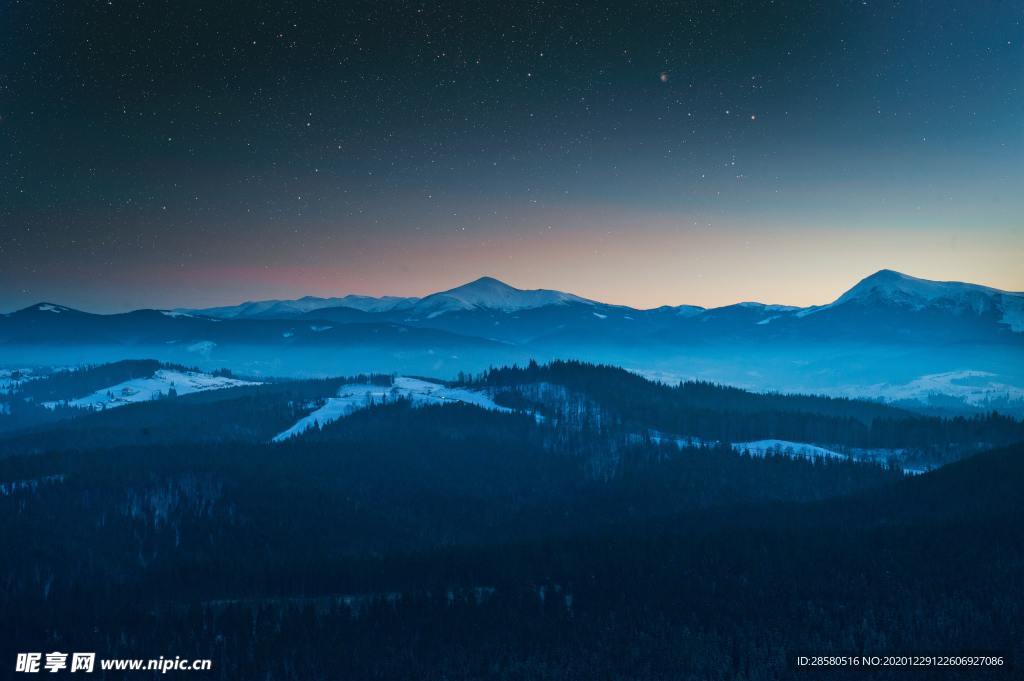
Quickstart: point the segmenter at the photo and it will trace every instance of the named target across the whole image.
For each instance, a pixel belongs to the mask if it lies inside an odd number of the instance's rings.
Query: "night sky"
[[[972,281],[1024,291],[1024,2],[522,2],[511,0],[472,2],[56,2],[0,0],[0,312],[45,300],[98,311],[221,304],[256,298],[355,293],[419,295],[490,274],[522,288],[556,288],[615,303],[717,305],[745,300],[797,304],[822,303],[883,266],[930,278]]]

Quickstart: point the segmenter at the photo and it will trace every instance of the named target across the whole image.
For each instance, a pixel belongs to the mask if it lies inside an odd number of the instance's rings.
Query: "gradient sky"
[[[0,0],[0,311],[45,300],[97,311],[223,304],[258,298],[355,293],[420,295],[490,274],[522,288],[555,288],[606,301],[643,307],[686,303],[712,306],[747,300],[804,305],[827,302],[872,271],[887,267],[925,278],[970,281],[1024,291],[1024,3],[988,2],[504,2],[15,2]]]

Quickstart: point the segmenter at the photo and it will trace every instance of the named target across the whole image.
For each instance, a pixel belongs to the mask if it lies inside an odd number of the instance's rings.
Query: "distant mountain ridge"
[[[108,315],[90,314],[47,301],[0,317],[0,344],[7,368],[76,365],[144,356],[207,369],[226,367],[245,374],[303,377],[366,372],[445,376],[528,360],[575,359],[613,364],[673,380],[698,378],[752,389],[810,392],[932,404],[936,409],[1003,410],[1024,414],[1024,294],[961,282],[933,282],[884,269],[862,280],[827,305],[804,307],[746,302],[708,309],[686,305],[641,309],[606,303],[551,289],[517,289],[489,276],[421,298],[351,296],[247,302],[243,305],[195,310],[144,310]]]
[[[408,307],[412,312],[437,316],[446,312],[480,309],[508,312],[544,307],[550,305],[563,305],[571,303],[594,304],[594,302],[569,293],[546,289],[524,290],[515,288],[492,277],[485,276],[466,284],[449,290],[428,295]]]
[[[178,308],[174,311],[188,313],[196,313],[219,318],[250,318],[257,317],[268,318],[299,315],[320,309],[336,307],[346,307],[367,312],[380,312],[411,305],[420,299],[391,296],[376,297],[350,294],[342,297],[323,298],[314,296],[307,296],[293,300],[279,300],[249,301],[238,305],[199,309]]]
[[[665,306],[647,310],[607,304],[562,291],[543,289],[518,289],[488,275],[458,287],[419,298],[390,296],[376,297],[355,295],[327,298],[309,296],[295,300],[253,301],[234,306],[196,309],[181,309],[177,311],[220,318],[284,318],[336,307],[345,307],[372,313],[407,312],[416,317],[427,316],[436,317],[447,313],[485,310],[508,313],[557,305],[581,304],[641,313],[662,313],[673,311],[683,316],[695,316],[705,312],[719,313],[739,308],[786,316],[804,317],[837,308],[848,303],[878,304],[920,311],[933,306],[960,313],[1002,312],[1001,322],[1015,332],[1024,332],[1024,293],[1005,291],[972,283],[934,281],[913,277],[893,270],[883,269],[863,279],[830,304],[805,307],[754,302],[743,302],[711,309],[692,305]]]
[[[280,300],[250,301],[238,305],[207,308],[179,308],[174,311],[226,319],[288,317],[311,313],[325,309],[343,307],[374,313],[408,310],[417,315],[436,315],[448,312],[485,309],[507,312],[571,303],[592,304],[596,302],[568,293],[544,289],[525,290],[513,287],[493,277],[485,276],[457,287],[427,295],[421,298],[392,296],[376,297],[352,294],[341,297],[324,298],[309,296],[293,300]]]
[[[828,305],[805,307],[745,302],[710,309],[685,305],[643,309],[608,304],[553,289],[520,290],[489,276],[421,298],[356,296],[253,301],[234,306],[201,309],[143,310],[111,315],[94,315],[47,301],[0,317],[0,343],[63,341],[98,342],[182,342],[190,340],[269,342],[276,338],[306,340],[320,344],[359,325],[388,332],[439,331],[461,337],[524,345],[655,343],[674,345],[708,341],[753,342],[816,340],[914,343],[1015,342],[1024,335],[1024,294],[967,283],[923,280],[890,270],[882,270],[862,280]],[[211,322],[247,323],[244,327],[211,326]]]

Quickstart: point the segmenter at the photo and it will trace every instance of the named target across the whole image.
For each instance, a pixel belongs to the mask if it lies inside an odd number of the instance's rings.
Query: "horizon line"
[[[229,303],[199,307],[139,307],[109,312],[91,312],[83,307],[75,307],[47,300],[41,300],[23,307],[19,307],[0,314],[7,315],[45,305],[50,305],[76,311],[104,315],[122,314],[148,310],[172,312],[183,311],[201,311],[222,308],[231,308],[251,304],[269,302],[284,303],[308,299],[327,300],[353,297],[379,300],[388,299],[398,299],[416,301],[457,290],[485,280],[490,280],[519,292],[541,291],[568,294],[587,302],[642,311],[647,311],[665,308],[695,308],[703,310],[712,310],[750,304],[755,305],[787,307],[798,309],[810,309],[830,305],[863,282],[874,277],[887,273],[911,280],[939,284],[958,284],[987,289],[996,293],[1024,296],[1024,292],[1014,291],[963,280],[941,280],[918,277],[890,268],[882,268],[859,279],[847,288],[838,296],[829,302],[809,305],[792,305],[785,303],[769,303],[753,300],[741,300],[723,305],[706,306],[689,303],[672,304],[668,303],[649,307],[638,307],[626,304],[610,303],[594,298],[589,298],[565,290],[550,288],[520,288],[492,275],[482,275],[456,286],[427,293],[421,296],[390,294],[374,295],[350,292],[338,295],[321,296],[309,294],[291,298],[268,298],[250,299],[235,303]]]

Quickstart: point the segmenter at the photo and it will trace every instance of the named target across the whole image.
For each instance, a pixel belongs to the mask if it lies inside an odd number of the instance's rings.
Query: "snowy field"
[[[878,399],[891,402],[900,401],[916,401],[927,404],[933,396],[946,396],[958,399],[971,406],[981,407],[993,402],[1008,403],[1019,402],[1024,403],[1024,388],[1000,381],[997,375],[990,372],[974,370],[960,370],[925,375],[904,384],[879,383],[865,386],[846,386],[835,391],[844,396],[865,399]]]
[[[771,454],[778,453],[789,456],[809,458],[840,458],[845,459],[849,457],[845,454],[814,445],[775,439],[765,439],[756,441],[736,443],[731,445],[734,450],[740,452],[746,451],[752,456],[764,457]]]
[[[86,409],[102,410],[155,399],[168,395],[172,387],[178,395],[257,384],[253,382],[196,372],[159,369],[151,377],[133,379],[99,390],[87,396],[67,401],[68,406]],[[63,402],[44,402],[43,406],[53,409]]]
[[[731,443],[731,448],[737,452],[747,452],[752,456],[762,457],[776,453],[793,457],[816,458],[850,458],[845,454],[815,445],[775,439],[765,439],[756,441]],[[719,442],[712,440],[705,440],[695,437],[677,437],[651,430],[650,439],[657,444],[666,443],[675,443],[679,448],[707,446],[717,446]]]
[[[469,404],[486,409],[508,412],[513,410],[496,404],[488,392],[461,388],[451,388],[441,384],[408,377],[397,377],[391,387],[367,384],[348,384],[341,386],[336,397],[328,398],[325,404],[273,438],[274,442],[280,442],[301,434],[317,424],[322,426],[369,406],[399,399],[411,399],[414,405],[457,403]]]
[[[891,458],[901,459],[904,454],[903,450],[887,449],[876,449],[872,450],[858,449],[852,450],[848,453],[839,452],[820,446],[775,439],[768,439],[755,441],[731,444],[734,451],[741,452],[746,451],[752,456],[762,457],[774,454],[812,459],[821,458],[851,459],[862,462],[871,462],[883,466]],[[910,467],[902,467],[904,474],[911,475],[917,475],[927,472],[928,468]]]
[[[1008,376],[975,369],[964,369],[921,375],[906,382],[838,383],[831,385],[806,385],[797,383],[784,388],[779,385],[767,385],[735,376],[713,376],[696,373],[683,374],[671,371],[631,368],[630,371],[647,379],[671,385],[684,381],[707,380],[766,394],[819,394],[892,404],[913,409],[935,405],[954,407],[958,405],[967,410],[986,409],[1020,415],[1024,410],[1024,386],[1018,376]],[[754,378],[752,373],[747,379]]]

